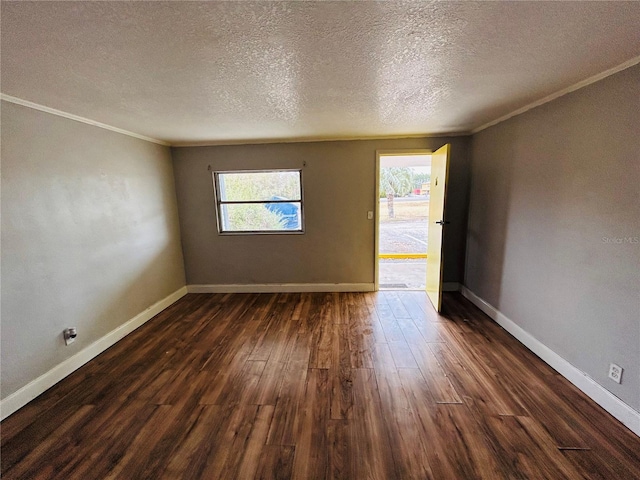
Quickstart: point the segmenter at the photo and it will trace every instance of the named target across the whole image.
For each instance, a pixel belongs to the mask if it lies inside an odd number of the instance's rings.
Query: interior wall
[[[472,139],[472,180],[467,247],[466,286],[544,344],[636,410],[640,410],[640,142],[638,115],[640,111],[640,66],[635,66],[479,133]],[[607,378],[610,362],[624,367],[623,382],[620,386]]]
[[[169,148],[7,102],[2,102],[1,263],[2,364],[1,395],[6,397],[157,302],[185,285],[171,157]],[[65,346],[62,336],[63,328],[77,326],[78,336],[73,345]]]
[[[444,263],[444,281],[461,282],[463,277],[469,177],[468,137],[346,141],[173,148],[173,156],[186,272],[188,284],[210,284],[214,285],[300,283],[304,284],[333,283],[357,284],[374,282],[374,220],[367,220],[367,212],[375,209],[376,150],[400,149],[436,149],[446,143],[452,143],[450,178],[447,217],[451,222],[447,229]],[[214,170],[303,168],[305,231],[304,235],[252,235],[220,236],[217,231],[212,179],[209,165]]]

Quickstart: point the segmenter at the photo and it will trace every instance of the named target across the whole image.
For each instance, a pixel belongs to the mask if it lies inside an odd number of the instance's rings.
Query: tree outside
[[[403,167],[380,167],[380,198],[387,197],[387,205],[389,218],[395,218],[394,205],[393,201],[395,196],[405,196],[411,192],[413,185],[413,172],[411,168]]]

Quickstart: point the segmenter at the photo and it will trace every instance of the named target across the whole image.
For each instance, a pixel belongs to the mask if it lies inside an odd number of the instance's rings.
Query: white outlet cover
[[[373,218],[374,212],[372,211],[368,211],[367,214],[367,218],[370,220],[374,219]]]
[[[620,384],[623,371],[623,368],[618,365],[612,363],[610,365],[608,377],[617,383]]]

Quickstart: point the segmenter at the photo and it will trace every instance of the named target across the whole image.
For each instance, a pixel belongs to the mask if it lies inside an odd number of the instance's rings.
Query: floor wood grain
[[[460,295],[446,293],[442,316],[433,310],[424,292],[386,292],[368,293],[192,294],[191,293],[1,423],[1,474],[4,479],[488,479],[640,479],[640,439],[615,420]]]

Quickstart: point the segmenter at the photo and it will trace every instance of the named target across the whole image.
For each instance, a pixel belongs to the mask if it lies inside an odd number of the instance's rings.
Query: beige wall
[[[472,147],[472,180],[467,249],[466,286],[540,341],[635,409],[640,410],[640,119],[640,67],[636,66],[474,135]],[[606,378],[611,361],[624,367],[623,384],[619,385]]]
[[[2,364],[1,393],[4,398],[176,290],[185,285],[170,150],[164,147],[10,103],[2,102],[1,263]],[[64,344],[61,331],[70,326],[78,327],[78,340],[68,348]]]
[[[449,225],[446,240],[444,281],[454,282],[463,280],[464,250],[469,174],[468,137],[326,142],[229,146],[173,148],[173,155],[187,280],[187,284],[354,283],[374,283],[374,221],[367,219],[367,210],[373,210],[376,202],[375,193],[376,150],[403,149],[436,149],[448,142],[452,143],[448,213]],[[215,170],[293,168],[302,168],[303,164],[305,227],[304,235],[219,236],[217,232],[211,175],[207,169],[209,165]]]

